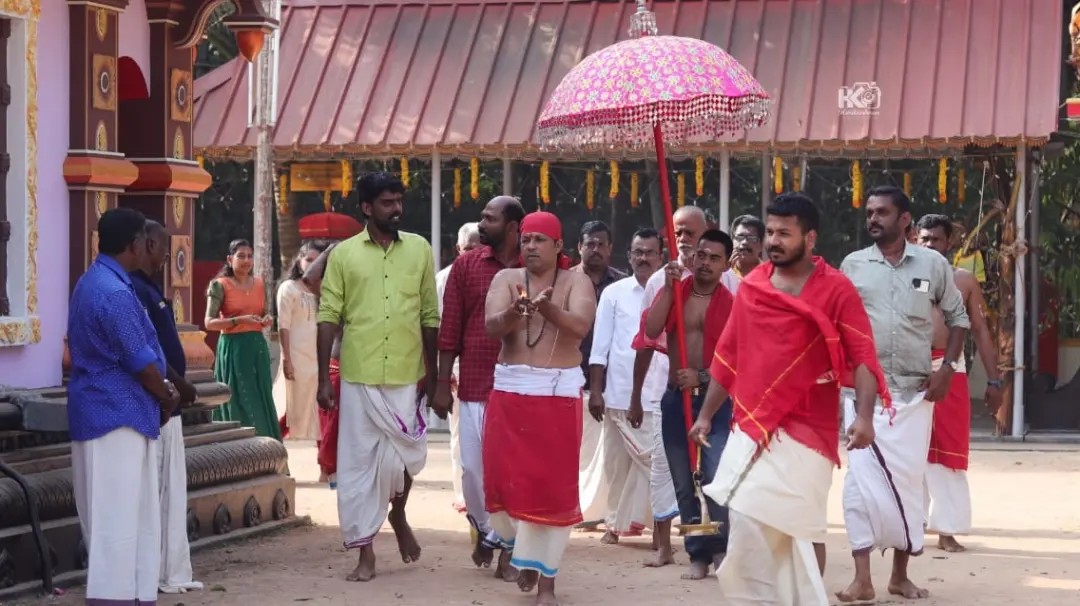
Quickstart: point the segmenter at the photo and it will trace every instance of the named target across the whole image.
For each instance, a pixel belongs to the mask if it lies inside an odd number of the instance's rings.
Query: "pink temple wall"
[[[37,193],[38,215],[37,286],[38,298],[38,315],[41,320],[41,342],[33,345],[0,348],[0,384],[18,387],[35,388],[61,384],[61,368],[68,302],[68,288],[69,196],[62,172],[69,142],[69,9],[66,3],[57,1],[42,1],[38,41],[38,188]]]

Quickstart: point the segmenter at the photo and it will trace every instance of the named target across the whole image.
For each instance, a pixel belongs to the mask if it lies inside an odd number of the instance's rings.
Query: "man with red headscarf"
[[[527,215],[520,225],[523,268],[504,269],[494,277],[486,298],[486,329],[489,336],[502,342],[492,390],[487,403],[483,442],[484,491],[491,527],[502,543],[512,545],[511,565],[521,571],[517,583],[523,592],[537,588],[537,604],[556,604],[555,578],[573,526],[582,521],[578,490],[578,464],[582,427],[582,403],[581,342],[592,326],[596,308],[593,284],[585,273],[567,271],[569,262],[562,252],[561,223],[552,213],[538,212]]]

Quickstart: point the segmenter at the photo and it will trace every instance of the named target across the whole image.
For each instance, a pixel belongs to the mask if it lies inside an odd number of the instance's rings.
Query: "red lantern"
[[[363,226],[353,217],[345,214],[333,212],[324,212],[305,216],[298,221],[299,232],[302,239],[318,239],[343,240],[358,234],[363,231]]]
[[[253,62],[264,45],[265,38],[265,34],[262,30],[256,29],[250,30],[240,30],[235,33],[238,49],[241,55],[249,62]]]

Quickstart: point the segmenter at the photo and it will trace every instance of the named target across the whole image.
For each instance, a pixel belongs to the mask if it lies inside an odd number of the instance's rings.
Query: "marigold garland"
[[[455,209],[460,208],[461,204],[462,173],[460,168],[454,168],[453,204]]]
[[[353,180],[352,164],[347,160],[342,160],[340,163],[342,178],[341,190],[343,199],[350,194]],[[407,172],[403,182],[405,183],[405,187],[408,187]]]
[[[677,204],[680,208],[685,206],[686,185],[685,174],[679,173],[676,178],[677,184]]]
[[[903,176],[903,189],[906,196],[910,199],[912,195],[912,176],[910,172],[905,172]]]
[[[196,156],[196,161],[200,169],[204,169],[205,171],[205,158],[203,155],[200,155]]]
[[[802,170],[800,164],[796,164],[792,166],[793,191],[797,192],[801,192],[801,182]]]
[[[283,216],[287,216],[289,212],[288,197],[288,176],[283,173],[279,177],[278,199],[279,215]]]
[[[471,158],[470,167],[470,193],[471,197],[474,201],[479,199],[480,195],[479,185],[480,173],[480,164],[478,158]]]
[[[938,193],[939,203],[944,204],[947,202],[947,158],[939,158],[938,183]]]
[[[586,208],[591,211],[594,207],[595,202],[594,198],[595,180],[594,170],[588,170],[586,173]]]
[[[632,208],[636,208],[639,204],[639,178],[638,173],[632,172],[630,176],[630,203]]]
[[[700,197],[704,195],[704,158],[698,155],[695,159],[695,188],[696,196]]]
[[[613,199],[613,200],[617,198],[619,191],[619,169],[617,161],[610,161],[610,176],[611,180],[609,192],[609,198]]]
[[[779,156],[774,156],[773,164],[774,184],[774,192],[778,194],[782,193],[784,185],[783,168],[783,159]]]
[[[857,209],[862,207],[863,202],[862,198],[863,186],[863,178],[859,161],[854,161],[852,164],[852,206]]]
[[[547,205],[550,204],[550,190],[549,175],[550,167],[548,161],[542,161],[540,168],[540,198],[543,204]]]
[[[410,176],[409,169],[408,158],[404,156],[400,158],[400,166],[401,180],[403,184],[406,189],[410,187]]]
[[[323,202],[324,208],[326,212],[332,212],[331,191],[324,191]]]
[[[962,205],[966,200],[966,175],[964,167],[961,165],[957,170],[957,180],[958,184],[957,199],[958,203]]]

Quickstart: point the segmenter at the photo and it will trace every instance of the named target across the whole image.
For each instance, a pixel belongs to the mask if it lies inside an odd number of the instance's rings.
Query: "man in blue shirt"
[[[69,305],[68,342],[71,360],[71,374],[68,390],[69,433],[72,440],[72,467],[74,494],[88,556],[87,606],[126,603],[156,604],[160,563],[161,535],[158,489],[158,430],[179,404],[179,395],[165,378],[165,360],[152,325],[127,274],[141,265],[146,254],[145,217],[131,209],[114,209],[102,214],[97,225],[100,253],[76,285]]]
[[[189,542],[187,534],[187,476],[181,410],[178,406],[161,430],[159,441],[160,504],[162,537],[159,588],[163,593],[183,593],[190,590],[202,589],[202,584],[193,580]],[[175,386],[180,395],[181,404],[193,402],[196,396],[195,388],[185,378],[186,360],[178,333],[171,300],[166,299],[161,289],[152,277],[163,269],[169,257],[169,237],[163,225],[149,219],[146,223],[146,253],[139,268],[129,274],[136,293],[156,331],[157,339],[165,358],[167,377]]]

